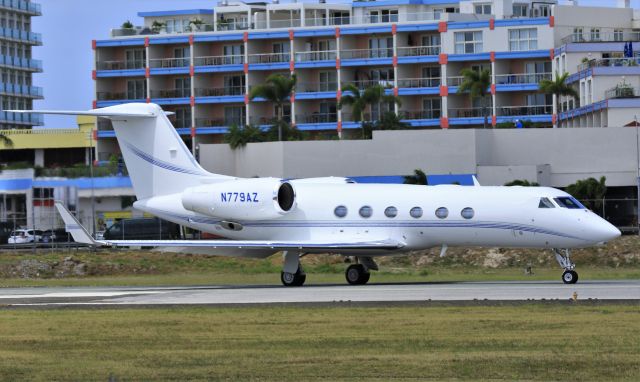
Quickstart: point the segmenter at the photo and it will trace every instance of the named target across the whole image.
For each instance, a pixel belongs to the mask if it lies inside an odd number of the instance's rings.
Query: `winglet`
[[[93,245],[99,245],[84,228],[71,213],[67,210],[61,202],[57,201],[56,200],[55,205],[63,220],[65,224],[65,230],[72,235],[74,241],[79,243]]]
[[[481,186],[481,185],[478,180],[476,176],[474,175],[472,175],[473,185],[476,186]]]

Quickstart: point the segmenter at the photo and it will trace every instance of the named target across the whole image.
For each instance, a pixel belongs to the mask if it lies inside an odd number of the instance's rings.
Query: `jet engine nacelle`
[[[295,191],[292,185],[288,182],[273,178],[257,178],[236,180],[187,188],[182,195],[182,204],[185,209],[225,220],[265,220],[278,218],[294,210],[296,205]]]

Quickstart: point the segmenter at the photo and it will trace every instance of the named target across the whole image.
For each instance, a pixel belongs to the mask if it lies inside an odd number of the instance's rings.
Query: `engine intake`
[[[213,184],[199,186],[186,189],[182,195],[182,204],[185,209],[225,220],[267,220],[277,218],[293,211],[296,206],[296,196],[294,187],[288,182],[273,178],[257,178],[236,180]]]

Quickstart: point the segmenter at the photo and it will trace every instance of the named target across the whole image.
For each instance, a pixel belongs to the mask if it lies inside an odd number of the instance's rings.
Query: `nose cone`
[[[621,235],[621,231],[617,228],[605,220],[601,218],[598,224],[597,231],[597,235],[598,241],[604,243],[613,240]]]

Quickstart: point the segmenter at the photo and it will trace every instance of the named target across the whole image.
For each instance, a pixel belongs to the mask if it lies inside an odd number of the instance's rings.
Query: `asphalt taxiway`
[[[593,300],[640,301],[640,280],[628,281],[586,281],[571,285],[565,285],[558,281],[520,282],[482,282],[371,284],[363,286],[335,285],[310,285],[296,288],[276,286],[195,286],[173,287],[100,287],[6,288],[0,289],[0,305],[7,306],[128,306],[177,305],[232,305],[306,303],[338,303],[342,302],[367,303],[427,302],[482,301],[495,302],[504,301],[581,300]]]

